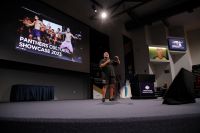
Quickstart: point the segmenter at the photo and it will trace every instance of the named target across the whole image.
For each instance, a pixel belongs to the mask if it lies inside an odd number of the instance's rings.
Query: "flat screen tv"
[[[90,60],[89,47],[89,27],[77,20],[40,1],[33,1],[21,0],[19,1],[14,1],[17,2],[11,5],[12,13],[10,14],[8,13],[4,18],[2,29],[2,33],[4,33],[1,43],[0,55],[0,59],[15,61],[24,63],[33,64],[68,70],[83,72],[89,73],[89,64]]]
[[[169,61],[168,53],[168,49],[164,47],[161,47],[149,46],[149,56],[151,61],[157,61],[164,62]]]
[[[187,50],[186,47],[186,43],[184,38],[174,37],[170,37],[166,40],[168,40],[168,49],[172,51],[186,51]]]

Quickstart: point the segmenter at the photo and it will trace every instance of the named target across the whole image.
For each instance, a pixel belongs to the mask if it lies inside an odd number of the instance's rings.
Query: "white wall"
[[[176,75],[177,75],[181,68],[184,68],[190,71],[192,70],[192,63],[190,53],[189,47],[191,47],[188,44],[186,33],[183,26],[173,26],[173,28],[169,28],[168,31],[168,36],[179,37],[184,37],[186,41],[186,43],[187,51],[184,53],[175,53],[175,54],[171,52],[170,53],[170,57],[171,61],[170,61],[172,72],[172,79],[174,79]]]
[[[154,83],[155,87],[165,86],[163,85],[167,84],[168,88],[172,81],[172,79],[170,65],[170,63],[166,62],[168,63],[164,62],[162,63],[158,62],[160,63],[150,63],[149,66],[150,74],[155,74],[155,76],[156,82]],[[165,73],[166,70],[169,70],[169,73]]]
[[[153,63],[153,65],[150,61],[149,66],[150,75],[151,74],[155,74],[156,78],[156,86],[163,86],[166,82],[168,86],[169,86],[181,68],[184,68],[190,71],[192,70],[192,63],[189,49],[190,47],[187,43],[187,47],[188,47],[187,51],[184,53],[173,53],[169,51],[168,56],[169,54],[169,63]],[[146,27],[146,38],[148,45],[153,46],[157,46],[168,47],[167,41],[167,37],[169,36],[176,37],[183,37],[186,39],[186,43],[187,41],[187,37],[185,36],[185,32],[183,27],[182,26],[178,26],[166,27],[161,23],[157,23]],[[169,73],[165,73],[165,69],[169,71]]]
[[[150,62],[149,60],[149,73],[151,74],[155,74],[156,81],[155,84],[156,87],[164,86],[164,84],[167,84],[168,87],[171,84],[172,80],[172,76],[171,71],[170,62],[164,62],[166,63],[160,62]],[[166,36],[167,38],[166,27],[161,23],[156,23],[150,26],[146,26],[146,38],[148,46],[152,46],[165,47],[167,48],[167,43]],[[168,73],[164,72],[167,71],[166,70],[170,72]]]

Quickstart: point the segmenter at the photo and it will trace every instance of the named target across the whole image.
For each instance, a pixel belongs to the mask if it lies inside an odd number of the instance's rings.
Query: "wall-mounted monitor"
[[[178,37],[169,37],[168,39],[167,37],[168,45],[169,50],[174,51],[186,51],[187,50],[186,46],[186,42],[184,38]]]
[[[44,66],[69,70],[89,73],[89,66],[90,61],[89,48],[89,27],[77,20],[49,6],[42,2],[34,1],[21,0],[14,4],[15,6],[12,7],[12,13],[4,18],[2,29],[2,33],[4,33],[3,39],[1,40],[0,59],[8,60]]]
[[[164,61],[162,62],[167,61],[169,60],[168,53],[168,49],[164,47],[159,47],[149,46],[149,56],[151,61],[162,61],[160,62]]]

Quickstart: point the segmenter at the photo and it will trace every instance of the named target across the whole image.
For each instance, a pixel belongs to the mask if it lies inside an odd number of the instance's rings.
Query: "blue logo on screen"
[[[182,38],[169,38],[168,41],[168,45],[170,50],[183,51],[187,50],[186,49],[186,47],[185,40]]]
[[[184,42],[182,41],[177,40],[173,40],[172,43],[172,48],[182,48],[180,49],[185,48],[183,46]]]

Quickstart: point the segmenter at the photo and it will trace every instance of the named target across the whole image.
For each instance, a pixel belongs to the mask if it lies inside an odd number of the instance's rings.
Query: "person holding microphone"
[[[105,102],[105,97],[107,88],[109,87],[110,91],[110,96],[109,100],[112,101],[114,100],[114,92],[115,88],[116,78],[114,67],[115,66],[121,63],[120,62],[120,61],[118,56],[115,56],[114,60],[111,60],[109,56],[109,53],[108,52],[104,52],[103,56],[104,58],[100,60],[99,67],[101,68],[102,72],[102,79],[103,83],[102,94],[102,102]]]

